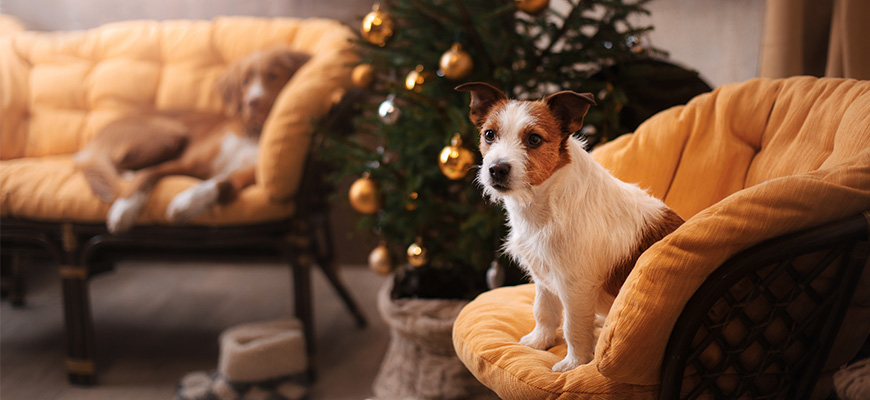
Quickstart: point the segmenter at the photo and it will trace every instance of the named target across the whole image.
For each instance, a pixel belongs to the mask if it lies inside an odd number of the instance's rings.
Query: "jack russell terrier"
[[[551,368],[555,373],[568,371],[592,361],[596,339],[594,329],[596,315],[606,316],[617,294],[641,253],[682,224],[683,220],[663,203],[635,185],[623,182],[614,177],[585,151],[583,142],[571,136],[582,126],[583,118],[594,101],[592,95],[563,91],[537,101],[511,100],[499,89],[484,83],[466,83],[455,89],[471,92],[470,119],[480,131],[480,149],[483,159],[478,178],[484,192],[491,200],[503,203],[508,215],[509,234],[505,244],[506,252],[521,265],[536,285],[533,309],[535,328],[519,340],[522,344],[542,351],[557,345],[557,328],[562,325],[567,348],[567,356]]]
[[[308,55],[292,51],[285,47],[279,47],[252,54],[230,66],[214,85],[224,107],[225,115],[190,112],[144,112],[122,118],[108,125],[76,155],[76,167],[84,173],[90,188],[102,201],[113,202],[107,216],[107,229],[114,233],[129,230],[147,203],[151,190],[161,178],[170,175],[188,175],[204,181],[176,195],[167,208],[166,216],[170,221],[179,222],[190,220],[213,205],[232,201],[243,188],[254,184],[260,132],[280,91],[300,67],[309,59]],[[123,176],[130,176],[126,185]]]

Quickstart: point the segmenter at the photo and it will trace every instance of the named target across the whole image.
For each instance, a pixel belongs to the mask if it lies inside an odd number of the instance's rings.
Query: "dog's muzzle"
[[[509,185],[511,166],[509,163],[501,161],[496,161],[489,165],[490,186],[499,191],[509,191]]]

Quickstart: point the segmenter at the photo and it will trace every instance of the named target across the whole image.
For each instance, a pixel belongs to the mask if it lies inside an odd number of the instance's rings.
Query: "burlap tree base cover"
[[[404,399],[497,399],[496,395],[476,380],[456,356],[452,342],[452,328],[454,320],[467,300],[415,299],[392,299],[390,295],[394,279],[388,279],[377,295],[379,312],[390,328],[391,340],[373,387],[375,397],[379,400]]]

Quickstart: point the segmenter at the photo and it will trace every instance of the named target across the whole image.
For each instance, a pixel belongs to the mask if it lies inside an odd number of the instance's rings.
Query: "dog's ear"
[[[241,96],[243,73],[243,69],[238,62],[230,65],[224,73],[215,81],[214,88],[220,97],[224,107],[225,115],[232,117],[237,115],[241,112],[242,100]]]
[[[591,105],[595,105],[594,98],[591,93],[585,93],[581,94],[571,91],[563,91],[548,96],[544,100],[553,114],[561,124],[562,133],[566,135],[572,134],[582,127],[583,120]]]
[[[469,118],[479,129],[482,124],[487,114],[493,105],[500,101],[507,99],[507,96],[500,90],[491,85],[480,82],[475,82],[471,83],[467,83],[457,86],[454,90],[461,91],[466,91],[471,93],[470,109]]]
[[[284,68],[286,68],[289,72],[291,77],[295,74],[298,69],[302,67],[311,57],[310,55],[292,50],[288,47],[280,47],[273,50],[269,56]]]

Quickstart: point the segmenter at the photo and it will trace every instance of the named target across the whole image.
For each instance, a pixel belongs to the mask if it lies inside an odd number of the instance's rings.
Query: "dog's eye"
[[[539,147],[543,142],[543,138],[539,135],[534,133],[528,136],[526,140],[527,145],[533,148]]]
[[[492,143],[495,139],[495,133],[492,129],[488,129],[484,131],[484,135],[483,136],[486,143]]]
[[[269,81],[273,81],[277,79],[277,74],[273,73],[269,73],[267,77]]]

